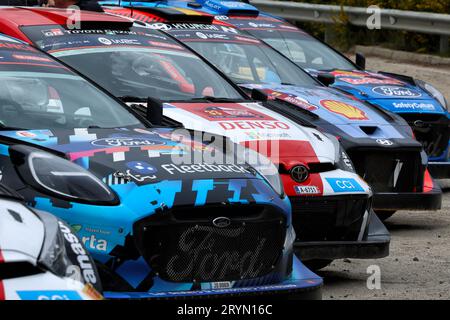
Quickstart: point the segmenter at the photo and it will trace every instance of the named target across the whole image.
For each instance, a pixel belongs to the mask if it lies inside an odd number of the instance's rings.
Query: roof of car
[[[20,27],[25,26],[54,25],[59,25],[69,27],[72,22],[74,27],[77,27],[75,19],[81,22],[81,27],[83,27],[83,23],[89,22],[92,23],[101,23],[110,25],[113,27],[118,24],[127,23],[131,23],[129,19],[104,13],[86,11],[74,12],[70,10],[53,8],[27,7],[0,7],[0,28],[4,33],[15,37],[22,40],[28,41],[24,34],[20,31]]]

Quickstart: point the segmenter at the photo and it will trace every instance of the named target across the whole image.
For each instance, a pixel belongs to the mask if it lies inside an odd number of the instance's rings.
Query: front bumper
[[[293,263],[293,270],[290,276],[280,283],[268,285],[258,285],[242,287],[236,287],[224,289],[209,289],[170,291],[146,292],[104,292],[105,299],[160,299],[164,300],[171,299],[199,299],[243,297],[267,297],[288,296],[291,298],[309,300],[320,300],[322,297],[322,290],[323,282],[322,278],[318,276],[307,268],[294,256]]]
[[[375,213],[371,213],[366,236],[361,241],[336,241],[296,242],[294,245],[294,250],[298,257],[303,260],[322,259],[328,259],[332,260],[336,259],[349,258],[365,259],[382,258],[389,255],[390,236],[389,232],[384,225],[379,219]]]
[[[373,209],[378,210],[437,210],[441,209],[442,201],[442,190],[435,184],[432,190],[428,192],[395,193],[378,193],[374,194]]]

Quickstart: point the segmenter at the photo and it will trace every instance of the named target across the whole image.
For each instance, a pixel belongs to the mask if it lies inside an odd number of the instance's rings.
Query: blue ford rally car
[[[293,255],[292,247],[295,236],[291,223],[291,207],[283,192],[276,167],[251,165],[215,144],[223,138],[216,136],[214,143],[207,143],[190,131],[156,127],[94,85],[42,53],[23,43],[1,37],[0,42],[0,164],[2,172],[2,183],[19,192],[33,208],[47,211],[68,222],[81,238],[97,263],[106,298],[139,298],[268,293],[290,293],[309,298],[319,298],[322,279],[311,272]],[[178,161],[188,155],[200,160],[207,151],[228,158],[226,162],[197,161],[193,163]],[[148,112],[147,119],[158,117],[157,113]]]
[[[450,113],[448,109],[448,103],[442,93],[432,85],[421,80],[402,75],[385,72],[371,72],[365,70],[365,59],[363,55],[356,54],[356,64],[334,49],[295,26],[280,18],[261,12],[253,6],[245,2],[222,0],[198,0],[194,1],[182,0],[171,0],[160,2],[133,2],[121,1],[119,5],[128,6],[162,7],[167,6],[197,10],[215,15],[217,19],[227,22],[265,42],[282,53],[292,61],[315,77],[322,73],[334,75],[335,81],[331,86],[356,98],[395,113],[404,118],[412,128],[415,136],[423,145],[429,157],[429,170],[434,178],[450,178]],[[111,5],[117,5],[118,1],[104,1],[100,3]]]

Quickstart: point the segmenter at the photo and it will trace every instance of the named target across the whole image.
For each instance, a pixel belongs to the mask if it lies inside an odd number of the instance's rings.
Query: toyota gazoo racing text
[[[47,213],[30,209],[26,206],[22,197],[18,194],[4,185],[0,185],[0,300],[102,300],[100,279],[94,262],[80,240],[66,223]]]
[[[415,140],[411,129],[402,118],[394,114],[364,103],[336,90],[324,86],[306,73],[289,60],[256,38],[241,33],[236,29],[222,23],[211,24],[191,23],[168,23],[164,30],[204,56],[235,82],[250,93],[257,89],[262,90],[270,96],[271,100],[268,104],[271,109],[299,123],[310,123],[337,137],[353,162],[356,172],[374,189],[374,208],[383,217],[388,217],[397,209],[426,210],[436,210],[440,208],[442,193],[438,185],[434,182],[427,169],[427,157],[420,143]],[[159,11],[167,14],[167,9],[153,9],[152,14]],[[194,19],[195,15],[186,14],[187,19]],[[325,77],[321,80],[325,82],[331,78]],[[154,27],[161,28],[159,23]]]
[[[230,142],[218,136],[212,137],[210,144],[202,133],[164,127],[154,127],[131,109],[45,54],[25,44],[0,41],[0,165],[3,175],[2,183],[19,192],[31,207],[49,212],[66,221],[76,232],[97,263],[106,298],[143,298],[287,292],[310,298],[319,298],[322,279],[306,268],[293,254],[294,231],[291,221],[291,208],[288,198],[284,196],[278,172],[272,163],[260,161],[251,166],[245,161],[252,152],[243,148],[238,159]],[[147,119],[158,118],[157,114],[148,114]]]
[[[387,72],[373,72],[365,70],[365,57],[357,53],[355,64],[339,52],[295,26],[282,19],[259,12],[257,8],[247,4],[236,3],[232,1],[207,1],[197,0],[203,6],[197,9],[218,15],[217,18],[231,24],[265,42],[283,54],[311,74],[317,77],[321,73],[328,73],[334,75],[335,81],[332,87],[367,102],[399,115],[405,119],[413,129],[416,139],[422,143],[429,157],[429,167],[433,178],[450,178],[450,113],[448,109],[448,103],[442,93],[432,85],[421,80],[402,75],[394,74]],[[178,2],[189,7],[185,1]]]
[[[248,99],[240,89],[218,74],[216,70],[180,43],[159,31],[135,26],[119,29],[115,17],[111,17],[111,23],[115,23],[114,30],[79,30],[74,34],[60,25],[51,25],[57,36],[44,36],[42,30],[49,26],[31,26],[20,29],[42,48],[92,79],[114,94],[133,106],[146,103],[148,94],[163,99],[165,120],[184,124],[189,129],[200,129],[229,137],[232,141],[262,153],[278,165],[286,193],[293,204],[294,216],[293,223],[297,233],[296,250],[302,260],[324,259],[329,260],[348,257],[369,258],[385,257],[388,253],[390,239],[388,232],[371,210],[371,189],[354,171],[350,160],[335,137],[325,135],[309,126],[302,126]]]

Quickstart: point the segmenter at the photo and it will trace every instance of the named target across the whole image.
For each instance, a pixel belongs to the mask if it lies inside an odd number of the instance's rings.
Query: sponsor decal
[[[414,98],[421,97],[422,95],[421,93],[411,89],[403,87],[387,86],[379,86],[373,88],[372,91],[377,94],[384,96],[391,97],[395,97]]]
[[[381,145],[386,146],[391,146],[395,143],[391,141],[392,140],[384,139],[377,139],[376,142]]]
[[[101,43],[105,45],[139,45],[140,43],[138,40],[134,39],[110,39],[103,37],[99,37],[98,40]]]
[[[383,79],[368,77],[360,78],[340,77],[339,80],[345,82],[355,85],[377,84],[396,85],[401,85],[402,83],[403,82],[393,79]]]
[[[289,125],[283,122],[279,121],[232,121],[234,122],[229,121],[225,122],[226,121],[222,121],[217,123],[225,130],[252,130],[256,129],[277,130],[281,129],[284,130],[290,129]]]
[[[316,186],[294,186],[295,193],[300,195],[303,194],[320,194],[320,189]]]
[[[143,175],[135,173],[131,173],[133,172],[129,169],[124,172],[118,171],[113,174],[113,177],[117,179],[118,180],[113,182],[116,182],[111,184],[124,184],[127,182],[134,181],[140,183],[141,183],[147,180],[153,180],[157,179],[157,175]]]
[[[80,232],[82,228],[82,225],[78,224],[74,224],[76,225],[71,225],[72,230],[76,233]]]
[[[35,138],[37,135],[34,133],[27,131],[17,131],[16,134],[21,137],[30,138]]]
[[[215,106],[211,106],[213,107],[208,107],[204,109],[204,111],[208,116],[208,117],[217,119],[224,118],[232,119],[235,118],[262,118],[266,117],[262,114],[260,114],[249,109],[241,109],[225,107]]]
[[[248,25],[254,28],[273,28],[271,29],[275,28],[275,25],[266,23],[259,23],[249,22]]]
[[[148,25],[148,27],[152,29],[167,31],[171,30],[173,28],[169,25],[164,23],[153,23]]]
[[[96,236],[92,234],[93,235],[91,235],[87,237],[82,237],[82,241],[86,248],[88,248],[93,250],[105,252],[107,251],[108,243],[106,240],[96,238]]]
[[[402,102],[398,103],[395,102],[392,104],[394,108],[399,109],[405,109],[418,110],[422,110],[435,111],[436,109],[434,105],[429,103],[406,103]]]
[[[166,143],[159,141],[142,138],[102,138],[104,139],[99,139],[91,142],[92,145],[104,147],[132,147],[153,146],[163,145]]]
[[[238,165],[234,164],[216,164],[218,165],[202,164],[179,165],[171,164],[165,164],[160,166],[165,170],[172,175],[177,174],[197,173],[214,172],[223,172],[246,173],[252,173],[243,166]]]
[[[23,300],[83,300],[79,294],[75,291],[61,290],[42,290],[38,291],[17,291],[18,296]]]
[[[232,288],[232,282],[214,282],[211,284],[212,288],[213,289],[228,289]]]
[[[128,168],[132,170],[134,172],[136,172],[143,175],[154,174],[157,172],[157,169],[151,165],[146,162],[132,161],[134,162],[129,162],[126,164]]]
[[[320,104],[327,109],[332,112],[338,114],[347,118],[351,120],[368,120],[368,118],[365,113],[365,112],[349,104],[343,102],[332,100],[323,100],[319,102],[321,103]]]
[[[333,190],[333,191],[337,193],[348,192],[364,192],[364,190],[361,186],[355,179],[351,178],[326,178],[326,180],[329,184]]]
[[[39,61],[37,62],[53,62],[49,59],[44,57],[34,56],[27,55],[13,54],[12,57],[18,60]]]
[[[273,92],[270,94],[279,99],[281,99],[294,105],[301,108],[311,112],[317,110],[318,108],[317,106],[313,105],[302,99],[301,98],[286,94],[275,92]]]
[[[72,232],[70,228],[62,222],[58,220],[59,227],[65,239],[70,246],[70,248],[75,256],[83,278],[87,283],[96,284],[98,280],[95,271],[94,267],[85,249],[81,243],[76,235]]]
[[[157,41],[148,41],[149,44],[155,46],[163,47],[172,49],[176,49],[180,50],[184,49],[184,48],[178,45],[174,44],[168,43]]]
[[[60,36],[64,35],[64,33],[61,29],[53,28],[55,29],[42,30],[42,34],[46,37]]]
[[[195,34],[198,38],[205,39],[219,39],[224,40],[228,39],[228,36],[223,34],[211,33],[205,34],[207,33],[200,32],[196,32]]]

